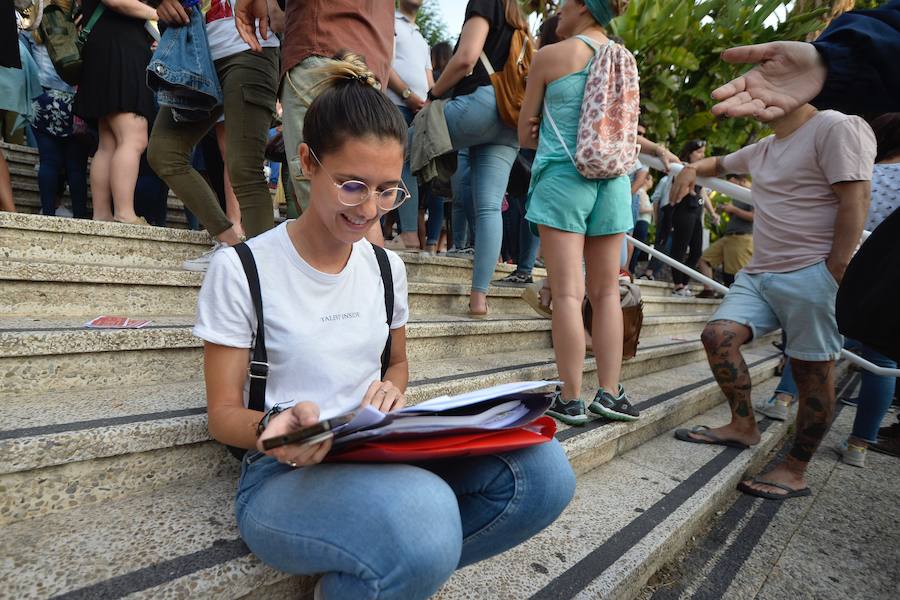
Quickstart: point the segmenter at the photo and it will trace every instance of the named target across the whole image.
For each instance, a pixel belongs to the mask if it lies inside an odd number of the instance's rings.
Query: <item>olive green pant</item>
[[[176,123],[169,108],[161,108],[154,123],[148,149],[148,159],[151,166],[177,196],[197,217],[213,237],[232,227],[215,194],[207,182],[192,166],[192,150],[214,126],[224,109],[225,118],[225,162],[234,192],[240,205],[242,225],[248,238],[270,230],[274,225],[272,197],[263,173],[264,153],[274,112],[278,84],[279,48],[265,48],[262,53],[246,51],[217,60],[215,66],[224,93],[224,106],[213,111],[209,117],[201,121]]]

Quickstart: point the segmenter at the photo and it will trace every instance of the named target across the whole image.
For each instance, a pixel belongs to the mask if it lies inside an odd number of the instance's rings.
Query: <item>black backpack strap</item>
[[[250,379],[249,396],[249,409],[265,413],[265,394],[269,367],[265,342],[264,318],[259,276],[256,263],[251,250],[244,242],[233,247],[240,259],[248,281],[250,293],[257,318],[257,328],[252,350],[252,355],[248,371]]]
[[[394,308],[394,293],[392,272],[388,255],[386,251],[382,248],[373,244],[372,246],[378,263],[384,289],[384,298],[388,331],[387,341],[381,357],[381,377],[383,379],[387,371],[390,359],[392,342],[391,335],[391,330]]]

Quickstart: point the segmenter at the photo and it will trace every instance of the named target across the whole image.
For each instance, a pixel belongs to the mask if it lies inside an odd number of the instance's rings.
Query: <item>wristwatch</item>
[[[256,436],[258,439],[268,425],[272,418],[273,418],[285,410],[276,405],[268,411],[265,414],[258,424],[256,432]]]
[[[401,96],[403,100],[405,100],[409,98],[412,94],[412,90],[408,87],[401,92]]]
[[[427,100],[432,101],[436,100],[437,98],[433,93],[431,89],[429,89],[427,95]]]

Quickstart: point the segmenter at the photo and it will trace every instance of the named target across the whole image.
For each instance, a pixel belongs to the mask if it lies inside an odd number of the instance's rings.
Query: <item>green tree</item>
[[[422,34],[431,47],[440,42],[449,40],[448,28],[436,0],[426,0],[418,12],[416,22],[419,27]]]

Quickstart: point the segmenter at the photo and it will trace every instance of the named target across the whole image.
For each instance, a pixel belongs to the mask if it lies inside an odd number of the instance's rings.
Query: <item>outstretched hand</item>
[[[234,9],[236,27],[240,36],[250,47],[254,52],[261,52],[262,48],[257,37],[257,23],[258,21],[259,36],[264,40],[268,40],[270,36],[267,4],[266,0],[237,0]]]
[[[697,174],[695,169],[687,164],[675,177],[671,186],[669,202],[672,206],[676,205],[693,190],[696,183]]]
[[[723,60],[730,63],[750,63],[758,65],[748,72],[713,91],[711,96],[719,102],[712,109],[713,114],[719,116],[737,117],[750,116],[765,122],[781,117],[816,97],[824,86],[827,70],[824,62],[813,45],[805,42],[779,42],[768,43],[731,48],[722,53]]]

